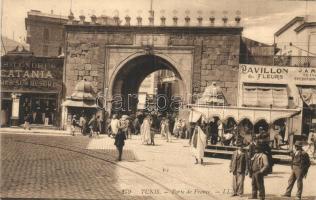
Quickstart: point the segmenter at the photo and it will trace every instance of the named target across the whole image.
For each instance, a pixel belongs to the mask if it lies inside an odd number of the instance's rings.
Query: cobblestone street
[[[136,136],[126,141],[122,162],[116,162],[116,150],[113,144],[113,139],[103,135],[99,138],[88,139],[88,137],[51,134],[23,133],[1,133],[1,144],[1,198],[30,199],[189,199],[247,199],[251,193],[250,179],[246,177],[245,186],[245,198],[230,198],[231,177],[228,171],[229,160],[210,158],[205,158],[205,165],[194,165],[194,159],[191,155],[187,140],[174,140],[169,144],[157,135],[156,146],[141,145],[140,139]],[[281,199],[280,195],[285,191],[290,170],[289,166],[276,165],[273,174],[268,176],[265,180],[267,199]],[[308,176],[304,181],[303,199],[315,199],[316,193],[314,181],[316,177],[315,166],[311,166]],[[296,192],[296,186],[293,192]]]

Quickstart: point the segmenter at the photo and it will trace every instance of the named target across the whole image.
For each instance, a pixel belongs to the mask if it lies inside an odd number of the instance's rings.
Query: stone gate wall
[[[106,65],[106,46],[109,45],[115,46],[116,44],[120,48],[124,48],[124,46],[139,46],[136,35],[140,34],[149,36],[155,34],[161,34],[166,42],[158,45],[167,47],[193,47],[193,66],[191,80],[183,80],[192,84],[192,91],[188,91],[189,93],[196,94],[202,93],[206,87],[214,81],[221,87],[227,100],[230,105],[237,105],[237,90],[239,57],[241,33],[242,28],[238,27],[139,27],[110,26],[92,25],[66,25],[66,44],[65,67],[64,80],[66,87],[66,96],[70,96],[77,82],[84,79],[92,82],[95,93],[99,92],[103,92],[106,79],[105,75]],[[155,48],[155,41],[148,42],[148,38],[142,44]]]

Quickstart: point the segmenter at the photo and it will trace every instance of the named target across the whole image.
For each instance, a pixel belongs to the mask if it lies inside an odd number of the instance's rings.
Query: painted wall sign
[[[1,59],[2,63],[1,70],[1,85],[2,91],[10,91],[41,92],[57,92],[61,91],[62,86],[63,68],[63,59],[57,58],[50,58],[27,56],[29,57],[9,56],[3,56]]]
[[[239,67],[240,82],[266,83],[285,84],[293,83],[297,85],[316,85],[316,68],[293,67],[277,66],[250,65],[246,64],[240,64]]]

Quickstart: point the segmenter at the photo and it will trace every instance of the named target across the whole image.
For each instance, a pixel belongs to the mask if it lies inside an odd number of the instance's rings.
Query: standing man
[[[72,136],[75,136],[75,129],[77,125],[76,115],[73,115],[71,123],[71,130]]]
[[[24,130],[28,129],[26,130],[31,130],[30,126],[31,116],[29,113],[25,116],[24,129]]]
[[[147,115],[143,121],[143,122],[140,129],[141,135],[141,140],[143,144],[152,144],[151,137],[151,125],[152,123],[150,115]]]
[[[119,154],[118,159],[118,161],[121,161],[122,157],[123,150],[124,144],[125,146],[126,135],[121,129],[120,127],[119,130],[117,134],[115,136],[115,140],[114,144],[117,148]]]
[[[196,125],[195,128],[192,138],[191,148],[196,160],[195,164],[199,164],[198,163],[200,159],[201,166],[203,163],[204,151],[207,144],[207,137],[205,133],[203,131],[200,126]]]
[[[94,133],[97,133],[98,136],[98,127],[99,129],[97,120],[96,115],[97,114],[94,114],[90,120],[88,124],[89,125],[90,133],[89,137],[91,137],[89,138],[93,137]]]
[[[230,173],[233,173],[233,192],[232,196],[238,196],[242,197],[244,190],[244,179],[246,174],[247,176],[248,172],[248,157],[243,148],[242,147],[242,143],[238,143],[237,146],[237,150],[233,153],[232,158],[230,164]]]
[[[274,164],[273,161],[272,155],[271,148],[269,144],[270,140],[270,133],[263,128],[264,127],[259,127],[259,134],[256,135],[257,144],[258,144],[262,147],[263,153],[267,154],[269,166],[268,172],[271,173],[272,173],[272,169]]]
[[[296,141],[295,144],[295,151],[293,156],[292,157],[292,170],[291,175],[288,181],[288,186],[286,190],[286,193],[282,196],[286,197],[290,197],[291,196],[291,192],[294,185],[295,181],[297,181],[297,188],[296,199],[299,200],[301,199],[301,197],[303,189],[303,178],[307,176],[307,173],[311,163],[310,162],[309,156],[302,148],[303,144],[302,141]]]
[[[218,136],[218,126],[217,121],[213,118],[210,124],[211,138],[211,144],[215,145],[217,144]]]
[[[102,123],[103,121],[100,116],[97,116],[97,129],[96,130],[98,138],[101,133],[102,129]]]
[[[257,199],[257,193],[259,190],[259,196],[261,200],[265,200],[264,176],[267,175],[269,166],[267,157],[263,152],[262,148],[260,145],[256,145],[255,149],[255,153],[253,157],[251,158],[249,175],[252,179],[252,195],[251,199]]]
[[[87,122],[85,116],[82,114],[79,120],[79,125],[81,129],[81,132],[84,136],[86,132],[86,124]]]

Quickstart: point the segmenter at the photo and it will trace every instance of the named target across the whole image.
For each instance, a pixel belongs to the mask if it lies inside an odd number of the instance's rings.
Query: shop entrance
[[[302,129],[302,134],[308,137],[310,132],[316,131],[316,105],[312,105],[308,106],[304,101],[303,106]]]
[[[20,124],[24,123],[24,120],[27,114],[31,114],[31,123],[33,124],[48,125],[52,125],[56,126],[57,121],[57,112],[59,108],[57,103],[58,95],[56,94],[35,94],[31,93],[29,94],[25,94],[21,95],[20,100],[19,120]]]

